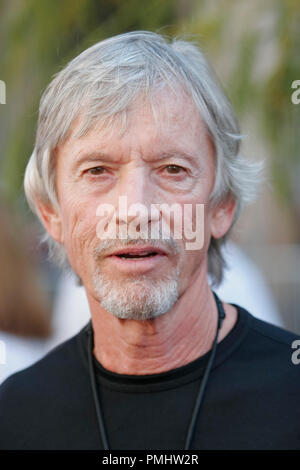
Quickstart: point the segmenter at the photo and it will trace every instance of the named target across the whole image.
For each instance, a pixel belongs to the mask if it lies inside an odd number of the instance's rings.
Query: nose
[[[125,224],[126,225],[134,223],[137,231],[149,230],[149,226],[153,223],[159,221],[160,217],[159,212],[154,206],[155,188],[151,182],[147,168],[140,166],[128,170],[122,177],[118,189],[118,207],[116,215],[116,223],[119,225]]]

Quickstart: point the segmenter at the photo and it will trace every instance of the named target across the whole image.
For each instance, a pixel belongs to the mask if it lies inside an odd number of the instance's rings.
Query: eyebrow
[[[99,151],[94,151],[96,152],[82,152],[84,153],[79,152],[80,158],[76,159],[74,163],[74,167],[78,168],[82,163],[90,161],[108,161],[112,162],[112,158],[109,155]]]
[[[76,168],[80,167],[82,163],[89,162],[97,162],[101,161],[105,162],[116,163],[121,162],[121,159],[113,159],[111,155],[100,151],[96,151],[92,152],[82,152],[84,153],[79,152],[80,157],[74,162],[74,167]],[[200,160],[199,156],[194,156],[182,150],[178,149],[173,149],[175,150],[164,151],[158,154],[157,156],[153,155],[153,157],[149,158],[149,162],[166,160],[172,158],[181,158],[185,159],[190,162],[193,166],[197,166],[196,164]]]

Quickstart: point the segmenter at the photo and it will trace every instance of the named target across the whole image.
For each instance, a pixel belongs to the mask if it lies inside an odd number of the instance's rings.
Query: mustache
[[[94,257],[97,258],[100,256],[104,256],[108,253],[113,250],[115,251],[123,248],[129,245],[134,246],[143,246],[149,244],[152,246],[163,249],[169,254],[178,255],[180,251],[180,247],[178,242],[174,238],[160,239],[154,238],[156,239],[149,238],[145,239],[128,237],[124,239],[106,239],[102,241],[95,247],[94,252]]]

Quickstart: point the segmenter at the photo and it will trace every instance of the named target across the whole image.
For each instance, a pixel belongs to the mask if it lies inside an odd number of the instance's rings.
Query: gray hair
[[[221,250],[243,206],[254,199],[261,172],[262,164],[246,161],[239,154],[240,143],[242,138],[234,112],[204,55],[194,43],[176,39],[170,40],[156,33],[143,31],[122,34],[99,42],[86,50],[67,64],[54,78],[43,94],[40,103],[35,146],[26,169],[24,181],[25,193],[31,209],[41,218],[36,203],[36,199],[59,209],[56,193],[54,155],[55,147],[67,139],[72,125],[79,114],[84,115],[77,137],[84,135],[94,126],[102,121],[107,126],[112,125],[117,121],[126,126],[126,112],[130,105],[142,94],[151,101],[151,95],[158,89],[164,86],[174,87],[179,85],[193,100],[215,146],[215,183],[210,199],[213,206],[228,197],[232,197],[236,203],[235,215],[229,231],[220,239],[211,239],[208,254],[208,271],[212,277],[213,285],[218,285],[221,281],[226,264]],[[62,266],[68,264],[64,247],[45,233],[42,241],[48,241],[50,257]]]

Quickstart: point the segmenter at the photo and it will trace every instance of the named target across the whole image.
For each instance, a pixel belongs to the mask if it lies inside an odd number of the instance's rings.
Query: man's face
[[[179,95],[175,96],[165,91],[160,94],[160,108],[155,120],[150,105],[144,100],[140,100],[129,110],[127,130],[120,135],[119,129],[112,129],[108,132],[95,128],[82,138],[75,138],[76,126],[67,141],[56,149],[56,182],[60,212],[54,238],[63,243],[71,266],[81,279],[86,289],[88,296],[101,303],[104,308],[120,318],[152,318],[169,310],[200,273],[205,279],[207,268],[207,252],[211,235],[215,229],[215,216],[208,203],[214,183],[214,150],[205,128],[190,98]],[[134,203],[142,204],[149,211],[142,221],[149,227],[161,221],[163,213],[159,210],[151,214],[151,206],[178,204],[184,215],[184,205],[205,204],[204,219],[200,227],[196,227],[195,210],[192,217],[193,229],[204,230],[204,243],[200,250],[187,250],[185,234],[181,239],[172,237],[168,239],[122,238],[101,239],[97,227],[101,218],[97,215],[102,204],[109,204],[116,208],[116,226],[128,225],[132,218],[120,210],[120,196],[125,197],[128,209]]]

